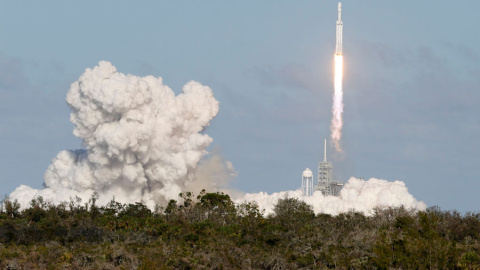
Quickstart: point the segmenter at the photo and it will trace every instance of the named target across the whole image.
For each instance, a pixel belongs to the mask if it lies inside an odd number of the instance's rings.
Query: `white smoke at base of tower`
[[[35,189],[22,184],[10,194],[10,199],[17,200],[23,208],[28,207],[31,200],[38,196],[57,204],[78,196],[86,203],[95,191],[100,195],[98,205],[105,205],[113,198],[122,203],[142,202],[152,209],[157,203],[163,205],[170,199],[178,199],[179,192],[190,191],[197,193],[202,189],[212,192],[221,189],[235,173],[231,163],[214,154],[207,158],[206,148],[213,140],[202,131],[218,113],[219,105],[210,88],[193,81],[186,84],[178,96],[158,78],[152,76],[140,77],[119,73],[111,63],[102,61],[92,69],[88,69],[71,87],[65,100],[72,109],[71,120],[74,125],[74,134],[82,139],[86,149],[61,151],[53,160],[44,177],[45,189]],[[260,193],[239,195],[233,193],[235,202],[255,201],[269,214],[279,199],[286,195],[298,197],[314,207],[314,212],[336,214],[354,209],[371,215],[376,208],[403,206],[412,210],[424,210],[427,206],[410,195],[404,183],[400,181],[390,182],[376,179],[364,180],[351,178],[338,196],[324,196],[318,191],[310,197],[302,197],[300,190],[281,192],[272,194]]]
[[[368,216],[374,215],[376,210],[400,207],[404,207],[408,211],[416,212],[426,210],[426,204],[422,201],[416,200],[409,192],[404,182],[400,181],[389,181],[372,178],[366,181],[352,177],[345,185],[340,192],[339,196],[324,196],[321,191],[315,191],[312,196],[303,196],[301,189],[268,194],[264,192],[256,193],[249,193],[235,199],[236,204],[251,201],[256,201],[259,207],[266,215],[273,214],[273,210],[279,199],[288,198],[297,198],[312,206],[315,213],[324,213],[334,215],[351,211],[360,212]]]
[[[218,157],[203,160],[200,165],[210,169],[198,170],[199,161],[207,154],[206,149],[213,140],[210,136],[200,133],[218,113],[219,105],[210,88],[193,81],[186,84],[178,96],[159,78],[151,76],[141,77],[119,73],[111,63],[102,60],[94,69],[87,69],[71,87],[65,99],[72,110],[70,119],[74,126],[74,135],[82,139],[86,150],[62,151],[53,159],[44,176],[44,189],[38,190],[22,185],[10,194],[10,199],[17,199],[23,207],[28,207],[30,200],[38,195],[55,203],[66,201],[75,196],[87,200],[95,190],[100,196],[100,203],[110,201],[114,196],[117,201],[127,203],[142,202],[152,207],[157,203],[164,203],[171,199],[177,199],[179,193],[185,190],[194,191],[198,188],[204,188],[210,191],[217,190],[230,178],[234,171],[230,163]]]

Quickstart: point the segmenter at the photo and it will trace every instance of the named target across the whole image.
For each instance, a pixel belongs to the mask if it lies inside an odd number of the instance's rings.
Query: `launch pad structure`
[[[302,183],[301,188],[303,196],[312,196],[315,191],[321,191],[324,196],[339,196],[340,192],[343,187],[343,183],[335,180],[333,180],[333,164],[327,160],[326,151],[326,140],[325,138],[324,151],[324,160],[318,163],[318,176],[316,185],[313,184],[313,175],[312,171],[308,167],[302,174]]]
[[[327,160],[326,149],[326,140],[325,138],[324,151],[324,160],[318,163],[318,179],[317,184],[315,187],[315,191],[321,191],[324,196],[338,196],[343,185],[343,184],[337,181],[333,180],[333,164]]]

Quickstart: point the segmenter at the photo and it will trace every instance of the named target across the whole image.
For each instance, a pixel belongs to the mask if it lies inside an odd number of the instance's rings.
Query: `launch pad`
[[[335,180],[333,180],[333,164],[327,160],[326,149],[326,140],[325,138],[324,151],[324,160],[318,163],[318,173],[317,182],[314,186],[313,181],[313,175],[311,170],[307,168],[302,174],[302,185],[301,187],[303,196],[312,196],[314,191],[321,191],[324,196],[339,196],[340,192],[343,187],[343,183]]]

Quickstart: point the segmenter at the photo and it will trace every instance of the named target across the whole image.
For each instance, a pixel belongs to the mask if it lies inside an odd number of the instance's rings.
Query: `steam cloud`
[[[423,201],[418,201],[411,195],[403,182],[399,181],[390,182],[383,180],[372,178],[367,181],[362,179],[358,179],[351,177],[341,191],[339,197],[333,196],[323,196],[320,191],[316,191],[313,196],[307,197],[303,196],[301,190],[280,192],[269,194],[263,192],[246,194],[241,198],[236,199],[236,203],[241,203],[247,201],[256,201],[261,209],[265,209],[265,214],[269,214],[273,213],[273,208],[279,199],[287,197],[300,199],[313,206],[314,213],[323,213],[335,215],[353,210],[359,212],[361,212],[368,216],[373,215],[375,208],[384,209],[390,207],[404,207],[408,210],[415,211],[422,211],[426,209],[426,205]]]
[[[111,63],[103,61],[92,69],[87,69],[71,87],[67,94],[66,100],[72,111],[70,119],[74,126],[74,135],[82,139],[86,149],[61,151],[53,160],[44,175],[44,189],[35,189],[22,184],[10,194],[10,199],[17,200],[23,208],[28,207],[31,200],[39,196],[56,204],[67,201],[78,195],[85,203],[95,191],[99,194],[98,204],[104,205],[114,197],[118,201],[124,203],[142,202],[152,209],[156,204],[165,205],[169,199],[178,199],[179,192],[190,191],[197,193],[202,189],[212,192],[219,190],[236,174],[232,164],[217,154],[208,154],[206,149],[213,140],[201,132],[218,113],[219,105],[210,88],[193,81],[186,84],[178,96],[158,78],[152,76],[140,77],[119,73]],[[266,214],[272,213],[273,207],[279,199],[285,196],[297,197],[312,205],[316,213],[328,213],[334,215],[354,209],[369,214],[377,207],[403,206],[413,210],[425,210],[425,204],[416,200],[408,191],[404,183],[399,181],[391,182],[375,179],[367,181],[351,178],[341,192],[340,197],[324,197],[319,191],[310,197],[302,197],[300,190],[275,193],[270,195],[262,193],[240,195],[231,190],[227,192],[235,197],[234,202],[256,201]]]
[[[27,207],[32,198],[40,195],[56,204],[77,196],[87,201],[95,190],[100,196],[100,203],[107,203],[114,195],[116,200],[125,203],[142,202],[153,208],[156,203],[162,204],[171,199],[177,199],[179,193],[185,190],[196,191],[201,187],[210,190],[216,190],[229,179],[233,169],[230,162],[224,162],[217,154],[199,163],[201,158],[207,154],[206,149],[213,139],[201,132],[218,113],[219,105],[210,88],[192,80],[183,87],[183,92],[177,96],[171,89],[163,84],[162,79],[151,76],[141,77],[119,73],[111,63],[103,61],[92,69],[87,69],[71,87],[67,94],[66,100],[72,111],[70,119],[74,126],[73,134],[82,139],[86,150],[63,150],[53,159],[44,176],[44,189],[37,190],[22,184],[10,194],[10,199],[17,199],[23,207]]]

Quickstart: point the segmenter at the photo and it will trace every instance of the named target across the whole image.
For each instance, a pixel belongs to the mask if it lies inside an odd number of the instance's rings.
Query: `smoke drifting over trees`
[[[269,195],[265,193],[240,194],[226,189],[226,184],[236,173],[232,164],[216,154],[208,155],[207,148],[213,139],[202,132],[219,111],[219,104],[210,88],[192,80],[184,86],[181,94],[177,95],[158,78],[151,76],[141,77],[119,73],[110,62],[102,61],[95,67],[87,69],[71,86],[65,99],[72,110],[70,119],[74,126],[73,134],[82,139],[85,149],[60,151],[44,174],[44,189],[38,190],[24,185],[20,186],[10,194],[10,199],[19,203],[22,208],[27,207],[32,199],[40,196],[46,201],[58,204],[77,197],[86,201],[96,192],[99,196],[99,204],[105,204],[113,198],[122,203],[140,202],[152,209],[157,205],[165,205],[183,191],[197,192],[203,189],[210,191],[222,190],[231,194],[237,204],[254,201],[268,214],[273,212],[273,206],[286,195],[300,199],[311,205],[316,213],[325,213],[336,215],[353,210],[371,215],[374,208],[402,207],[415,211],[426,209],[426,205],[416,200],[408,191],[404,183],[400,181],[391,182],[377,179],[363,180],[351,178],[344,187],[339,197],[324,197],[319,191],[310,197],[302,197],[300,191],[286,191]]]
[[[242,199],[237,200],[237,204],[243,201],[256,201],[260,208],[264,209],[267,214],[273,213],[275,204],[281,199],[287,196],[301,199],[313,207],[314,213],[324,213],[334,215],[351,211],[361,212],[368,216],[374,214],[375,208],[380,209],[386,209],[390,207],[402,207],[414,211],[421,211],[426,209],[426,204],[421,201],[417,201],[409,192],[403,181],[397,181],[391,182],[384,180],[373,178],[367,181],[352,177],[345,185],[341,191],[339,197],[331,196],[323,196],[321,192],[317,190],[311,197],[303,197],[301,190],[280,192],[271,194],[263,193],[258,193],[246,194]]]

